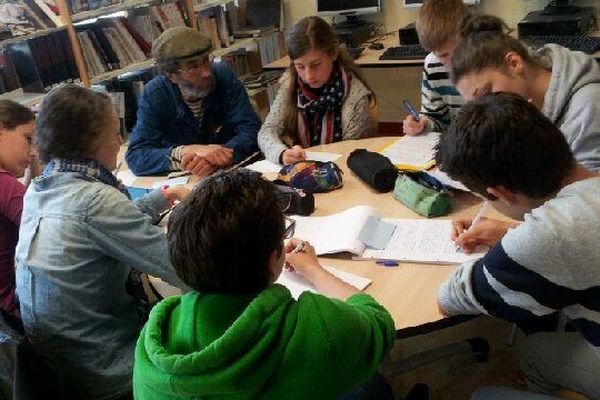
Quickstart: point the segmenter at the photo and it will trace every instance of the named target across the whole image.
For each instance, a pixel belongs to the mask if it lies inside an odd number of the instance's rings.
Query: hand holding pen
[[[318,269],[323,268],[319,265],[314,248],[310,243],[296,238],[292,238],[284,244],[285,256],[285,268],[290,271],[296,271],[305,276],[311,269]]]
[[[403,121],[403,132],[408,135],[418,135],[425,131],[429,123],[429,119],[425,116],[421,116],[407,99],[402,102],[409,114]]]
[[[460,219],[452,221],[453,227],[452,236],[451,238],[461,249],[467,253],[473,252],[477,246],[492,246],[499,242],[509,229],[518,226],[520,222],[512,221],[502,221],[484,217],[487,206],[482,206],[476,216],[472,219]]]

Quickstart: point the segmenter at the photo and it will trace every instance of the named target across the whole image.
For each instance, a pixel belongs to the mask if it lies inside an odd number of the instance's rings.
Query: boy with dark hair
[[[479,244],[488,244],[493,246],[482,259],[462,265],[440,289],[438,298],[440,309],[447,315],[483,313],[518,322],[562,311],[578,330],[568,333],[537,333],[526,338],[520,348],[521,367],[532,390],[548,393],[564,388],[583,393],[592,398],[600,398],[600,289],[600,247],[596,244],[600,233],[600,177],[576,163],[562,133],[535,106],[516,94],[492,93],[466,104],[460,111],[448,131],[440,140],[436,160],[441,169],[454,179],[459,180],[476,193],[486,197],[501,213],[524,222],[516,224],[484,219],[470,230],[472,221],[455,221],[454,239],[467,251]]]
[[[181,279],[194,290],[180,297],[170,297],[155,306],[137,344],[134,371],[134,393],[136,398],[153,399],[195,398],[284,399],[338,398],[372,377],[394,342],[394,325],[389,313],[372,298],[333,276],[319,265],[311,244],[294,239],[284,245],[283,240],[293,234],[293,220],[285,220],[278,204],[273,185],[255,173],[242,170],[210,176],[173,212],[168,231],[171,261]],[[281,272],[284,262],[314,285],[323,295],[305,292],[295,301],[285,287],[274,283]],[[378,393],[372,398],[390,398],[389,386],[381,385],[388,396]]]
[[[462,0],[426,0],[420,9],[416,23],[416,29],[421,45],[432,52],[425,58],[421,90],[422,94],[420,120],[416,121],[412,115],[408,115],[403,122],[403,130],[405,134],[416,135],[425,132],[446,130],[452,118],[464,103],[464,101],[457,90],[451,82],[449,74],[449,67],[454,50],[459,44],[459,36],[461,22],[469,15],[469,10]]]

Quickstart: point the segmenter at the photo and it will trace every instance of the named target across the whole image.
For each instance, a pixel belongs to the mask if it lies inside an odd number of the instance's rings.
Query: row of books
[[[185,25],[182,12],[175,3],[167,3],[138,10],[129,17],[101,18],[94,22],[87,24],[77,25],[76,28],[81,45],[89,76],[92,78],[107,72],[124,68],[130,65],[144,61],[151,57],[152,42],[165,30],[172,27]]]
[[[258,40],[258,45],[260,56],[261,61],[263,66],[272,62],[286,55],[287,53],[285,39],[282,32],[278,31],[274,31],[267,34],[263,34]]]
[[[0,93],[10,92],[20,88],[30,92],[42,92],[61,82],[77,80],[79,76],[70,42],[66,30],[60,30],[44,36],[36,37],[6,45],[0,48]]]
[[[230,47],[229,46],[233,38],[231,24],[228,11],[221,6],[215,6],[197,13],[198,28],[211,38],[212,44],[217,49]]]

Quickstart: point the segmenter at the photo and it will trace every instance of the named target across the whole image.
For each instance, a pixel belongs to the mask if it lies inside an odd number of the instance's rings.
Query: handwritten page
[[[262,173],[279,173],[283,165],[266,160],[260,160],[249,165],[245,167],[245,168]],[[312,160],[326,162],[331,161],[335,161],[341,157],[341,154],[325,152],[306,151],[306,160]]]
[[[384,221],[395,224],[396,228],[385,249],[379,250],[366,248],[361,258],[369,258],[437,264],[458,264],[483,257],[485,250],[480,248],[478,252],[467,254],[457,249],[451,238],[452,227],[451,220],[396,219],[384,219]]]
[[[276,282],[288,288],[295,299],[298,299],[301,293],[308,291],[316,293],[319,293],[314,286],[298,273],[283,270]],[[353,286],[359,290],[363,290],[372,282],[370,279],[328,266],[324,266],[325,269],[343,281]]]
[[[359,240],[359,234],[367,220],[371,216],[378,216],[378,212],[374,207],[368,206],[357,206],[338,213],[321,217],[310,217],[292,216],[296,221],[294,237],[309,241],[314,247],[317,255],[328,254],[342,252],[350,252],[359,256],[364,251],[365,245]]]
[[[434,163],[435,147],[440,137],[440,133],[435,132],[431,132],[427,134],[416,136],[410,136],[406,135],[394,142],[382,151],[380,152],[391,160],[390,161],[400,169],[409,170],[423,170],[431,167]]]

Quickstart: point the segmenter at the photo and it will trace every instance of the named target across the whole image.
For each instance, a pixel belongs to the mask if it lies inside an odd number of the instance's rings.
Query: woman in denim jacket
[[[40,158],[45,165],[42,175],[33,181],[25,195],[19,241],[16,249],[17,269],[17,292],[20,300],[22,320],[29,338],[36,348],[61,379],[60,398],[117,398],[130,396],[134,346],[141,327],[134,298],[126,292],[126,283],[132,268],[158,277],[176,286],[182,286],[168,259],[167,242],[164,232],[153,224],[161,212],[189,192],[183,186],[156,190],[135,203],[131,202],[123,186],[110,171],[114,170],[121,142],[118,132],[119,122],[109,97],[75,85],[66,85],[54,89],[44,98],[39,111],[37,130]]]

